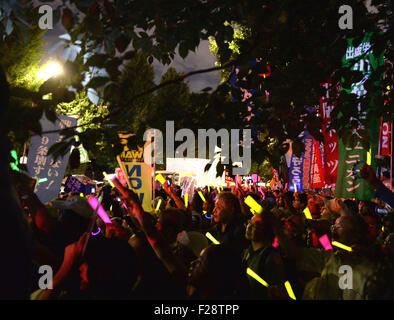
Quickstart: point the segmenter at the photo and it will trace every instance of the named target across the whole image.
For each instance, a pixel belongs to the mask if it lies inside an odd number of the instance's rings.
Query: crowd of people
[[[376,199],[369,201],[334,198],[329,190],[298,192],[283,190],[259,189],[255,186],[226,188],[207,187],[195,190],[191,201],[185,201],[181,187],[166,182],[152,203],[153,211],[145,213],[136,194],[113,179],[114,187],[106,184],[95,192],[112,223],[104,223],[89,204],[87,198],[75,193],[64,193],[47,205],[42,204],[32,190],[17,184],[16,190],[28,224],[32,247],[32,264],[30,290],[32,300],[78,299],[185,300],[278,300],[286,299],[309,300],[394,299],[394,211],[394,195],[375,175],[371,167],[364,165],[360,174],[375,190]],[[53,280],[46,289],[39,286],[43,265],[53,268]],[[325,236],[352,249],[348,251],[334,246],[330,249],[324,248],[319,240]],[[247,197],[253,198],[261,210],[256,211],[245,203]],[[252,270],[264,283],[247,271]],[[308,219],[305,214],[306,207],[311,215]],[[349,272],[343,272],[343,266],[347,266]]]

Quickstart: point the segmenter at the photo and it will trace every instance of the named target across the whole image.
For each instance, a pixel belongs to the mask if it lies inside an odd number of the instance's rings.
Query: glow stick
[[[188,207],[188,193],[185,193],[184,196],[184,200],[186,208]]]
[[[105,178],[110,184],[113,189],[115,186],[113,182],[111,180],[106,173],[107,172],[103,172],[103,174]]]
[[[291,286],[289,282],[290,281],[286,281],[285,283],[285,287],[290,298],[293,298],[291,299],[296,300],[296,298],[293,291]]]
[[[107,223],[112,224],[112,222],[108,216],[104,209],[101,205],[96,197],[90,197],[88,200],[89,203],[92,208],[94,209],[98,207],[97,213],[104,223]]]
[[[206,186],[208,187],[208,192],[210,192],[210,186]]]
[[[275,237],[274,242],[272,244],[273,247],[275,248],[279,247],[279,243],[278,242],[277,237]]]
[[[297,189],[296,183],[294,183],[294,189],[295,191],[293,192],[298,192]]]
[[[263,196],[263,200],[265,200],[265,194],[261,188],[260,186],[259,191],[262,195]]]
[[[333,245],[347,251],[351,252],[352,250],[352,248],[336,241],[332,241],[332,245]]]
[[[307,219],[313,219],[309,209],[310,208],[306,207],[303,212],[304,212],[305,215]]]
[[[367,159],[366,163],[367,165],[371,165],[371,147],[367,153]]]
[[[163,199],[159,199],[156,207],[156,211],[158,211],[160,207],[162,200]]]
[[[264,280],[251,269],[248,266],[247,270],[247,274],[266,287],[270,286],[268,284],[268,283]]]
[[[82,193],[80,193],[80,197],[84,197],[84,194]]]
[[[37,184],[44,182],[45,182],[49,179],[45,178],[41,178],[43,179],[39,179],[37,182]]]
[[[287,190],[288,184],[287,182],[285,185],[285,190]]]
[[[92,232],[91,231],[91,235],[95,236],[99,234],[101,232],[101,228],[99,227],[98,226],[98,231],[96,233]]]
[[[263,209],[251,196],[248,196],[244,201],[246,205],[247,205],[254,210],[253,211],[259,214],[262,213]]]
[[[327,235],[326,234],[324,235],[323,236],[319,238],[319,241],[326,251],[327,250],[333,250],[332,246]]]
[[[200,191],[198,191],[198,193],[203,202],[206,202],[206,200],[202,192]]]
[[[220,244],[220,242],[215,239],[208,231],[206,234],[205,234],[207,238],[213,242],[213,243],[217,245],[218,244]]]
[[[162,174],[158,174],[155,179],[155,180],[159,181],[162,185],[164,185],[166,181],[164,177],[163,178]]]

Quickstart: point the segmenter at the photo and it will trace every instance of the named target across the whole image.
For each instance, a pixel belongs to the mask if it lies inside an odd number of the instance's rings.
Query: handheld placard
[[[252,212],[253,214],[253,211],[257,213],[257,214],[261,214],[263,210],[263,208],[250,196],[248,196],[244,201],[246,205],[247,205],[253,210]]]

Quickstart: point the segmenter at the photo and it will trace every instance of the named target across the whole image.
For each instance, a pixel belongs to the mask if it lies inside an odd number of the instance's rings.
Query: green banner
[[[376,171],[376,160],[375,156],[378,151],[379,123],[378,117],[375,115],[376,111],[376,106],[371,99],[368,110],[364,111],[359,110],[358,118],[370,119],[368,128],[361,128],[368,131],[370,138],[370,150],[365,150],[357,136],[357,132],[353,132],[354,137],[349,138],[347,145],[344,145],[344,141],[340,138],[338,142],[339,150],[339,160],[336,189],[335,190],[335,197],[342,198],[356,198],[362,200],[370,200],[374,198],[374,192],[371,186],[358,176],[362,165],[355,167],[353,166],[359,161],[369,163]],[[344,91],[355,94],[360,97],[366,94],[364,83],[375,70],[385,62],[383,56],[377,57],[374,56],[370,41],[372,33],[366,33],[362,42],[357,46],[353,45],[353,39],[347,39],[348,43],[345,56],[343,58],[343,67],[347,66],[353,70],[362,72],[364,76],[362,80],[356,83],[353,83],[350,89],[340,88]],[[353,175],[356,168],[357,175]],[[349,143],[353,140],[353,144]]]

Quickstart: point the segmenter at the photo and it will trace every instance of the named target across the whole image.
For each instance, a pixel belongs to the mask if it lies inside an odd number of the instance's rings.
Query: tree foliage
[[[141,140],[149,107],[136,108],[136,101],[162,87],[163,83],[156,88],[147,86],[133,96],[119,95],[122,66],[140,49],[151,64],[154,59],[168,65],[177,53],[182,57],[195,50],[201,40],[214,39],[217,47],[216,53],[223,69],[236,65],[240,66],[240,71],[237,75],[239,87],[247,89],[259,88],[258,93],[245,100],[240,89],[231,87],[228,81],[222,83],[210,96],[205,115],[215,120],[216,128],[240,128],[248,112],[244,105],[251,102],[259,112],[252,119],[251,123],[264,136],[254,144],[252,157],[256,159],[277,158],[287,150],[281,146],[288,139],[293,140],[295,153],[300,152],[298,135],[306,128],[316,139],[321,139],[319,118],[305,115],[305,106],[315,106],[323,93],[321,84],[331,77],[335,80],[357,78],[359,74],[342,67],[342,58],[345,53],[347,38],[354,38],[356,43],[360,42],[365,32],[373,32],[372,49],[375,55],[384,54],[387,60],[393,62],[393,10],[391,1],[371,1],[379,10],[375,13],[369,12],[362,1],[350,0],[347,4],[353,8],[353,30],[341,30],[338,26],[340,1],[333,0],[322,3],[318,1],[276,0],[254,1],[250,0],[180,1],[156,0],[149,1],[135,0],[71,0],[54,9],[55,16],[60,18],[69,35],[69,39],[65,41],[70,59],[67,69],[71,70],[66,82],[61,84],[53,81],[47,84],[44,91],[55,90],[61,85],[65,86],[72,85],[81,91],[86,74],[92,77],[85,87],[97,92],[101,102],[108,106],[110,113],[97,122],[104,133],[108,124],[120,124],[131,116],[136,137]],[[364,101],[374,98],[378,107],[377,116],[392,117],[393,101],[393,64],[387,64],[382,68],[378,68],[371,76],[368,92],[363,101],[343,91],[339,97],[338,112],[345,111],[350,106],[360,103],[364,110],[370,108]],[[33,5],[11,4],[6,9],[3,4],[0,22],[0,31],[4,38],[15,35],[19,39],[26,28],[16,17],[33,16],[36,10],[25,11],[20,8]],[[359,115],[342,112],[343,116],[332,122],[340,135],[346,134],[351,118]],[[247,36],[234,38],[234,26],[241,26],[247,30]],[[47,110],[51,105],[36,99],[37,107]],[[258,75],[267,72],[267,64],[271,69],[270,77],[262,77]],[[373,80],[381,78],[385,72],[385,80],[380,84]],[[251,67],[249,63],[257,58],[261,62]],[[359,119],[361,125],[368,127],[368,120]],[[87,130],[79,135],[88,137],[91,130]],[[13,26],[12,33],[7,27],[10,22]],[[266,98],[265,91],[270,92],[270,100]],[[36,129],[35,125],[31,125],[29,130]],[[64,96],[58,95],[56,102]],[[96,70],[106,70],[97,74]],[[385,90],[386,97],[380,95]],[[274,140],[273,153],[271,145]],[[386,30],[382,32],[382,24]]]

